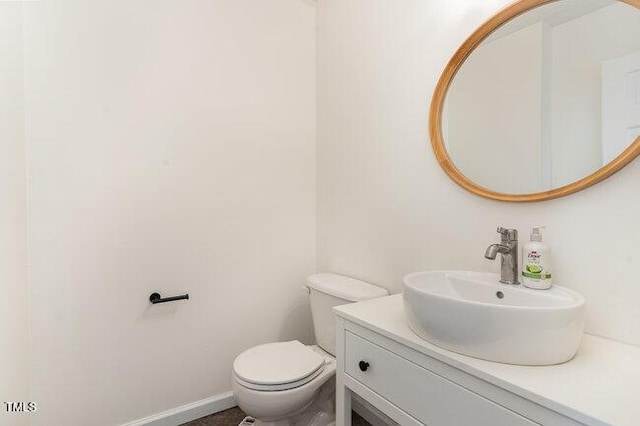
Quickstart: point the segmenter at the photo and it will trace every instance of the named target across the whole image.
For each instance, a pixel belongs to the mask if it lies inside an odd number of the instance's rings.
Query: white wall
[[[298,338],[308,342],[313,339],[306,293],[301,290],[306,275],[315,271],[315,5],[300,0],[140,1],[93,1],[30,2],[25,5],[27,126],[29,130],[31,286],[32,320],[32,398],[40,404],[32,425],[77,425],[120,424],[230,390],[231,362],[237,353],[257,343]],[[156,290],[167,296],[189,292],[190,301],[150,307],[148,296]]]
[[[26,267],[25,148],[22,33],[22,12],[20,2],[0,2],[0,224],[0,424],[22,425],[27,423],[28,416],[22,413],[11,415],[5,411],[4,401],[28,401],[28,313]]]
[[[587,331],[634,344],[640,344],[640,290],[637,274],[640,262],[638,218],[640,214],[638,183],[640,179],[640,159],[614,176],[592,188],[558,200],[527,204],[510,204],[477,197],[459,187],[448,178],[435,161],[427,133],[428,110],[436,83],[447,62],[461,43],[480,25],[509,1],[503,0],[476,2],[468,0],[409,0],[398,2],[379,0],[320,0],[318,8],[319,39],[318,46],[318,267],[371,281],[398,293],[405,273],[428,269],[456,268],[498,272],[500,263],[483,259],[485,247],[499,240],[494,228],[498,225],[519,228],[522,242],[528,239],[528,227],[537,224],[548,225],[546,239],[552,247],[555,264],[555,282],[581,291],[589,299]]]

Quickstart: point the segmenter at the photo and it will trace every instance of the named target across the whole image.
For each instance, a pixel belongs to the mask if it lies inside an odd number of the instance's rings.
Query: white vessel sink
[[[431,271],[410,274],[405,277],[403,295],[405,312],[410,328],[420,337],[443,348],[469,356],[504,363],[523,365],[546,365],[562,363],[571,359],[577,352],[583,332],[585,312],[585,298],[577,292],[563,287],[555,286],[547,290],[533,290],[520,285],[500,284],[498,274],[459,271]]]

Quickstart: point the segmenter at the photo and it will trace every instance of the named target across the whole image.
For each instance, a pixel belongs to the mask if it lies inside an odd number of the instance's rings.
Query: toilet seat
[[[289,341],[264,344],[248,349],[236,357],[233,366],[234,375],[237,382],[241,385],[250,389],[266,391],[277,391],[290,389],[304,385],[319,375],[323,370],[326,358],[298,341]]]
[[[321,374],[325,369],[321,368],[316,371],[310,375],[302,379],[295,381],[287,383],[276,384],[270,385],[263,385],[249,382],[241,379],[237,376],[235,378],[236,382],[241,385],[245,387],[253,390],[264,391],[282,391],[292,389],[303,385],[311,381]]]

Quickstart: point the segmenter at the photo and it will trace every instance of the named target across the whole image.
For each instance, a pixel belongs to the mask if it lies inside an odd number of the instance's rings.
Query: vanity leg
[[[344,385],[344,380],[345,368],[344,364],[345,354],[345,336],[344,319],[337,316],[336,329],[336,352],[337,356],[336,375],[336,426],[351,426],[351,400],[352,394],[351,390]]]
[[[352,415],[351,400],[352,393],[350,389],[340,384],[336,391],[337,404],[336,405],[336,426],[351,426],[351,419]]]

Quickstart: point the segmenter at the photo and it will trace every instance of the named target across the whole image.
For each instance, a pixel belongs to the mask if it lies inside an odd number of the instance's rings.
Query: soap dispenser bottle
[[[523,246],[522,273],[523,283],[526,287],[534,289],[547,289],[551,287],[552,283],[551,267],[550,250],[547,244],[542,242],[542,236],[540,231],[543,227],[537,226],[533,228],[530,237],[530,241]]]

